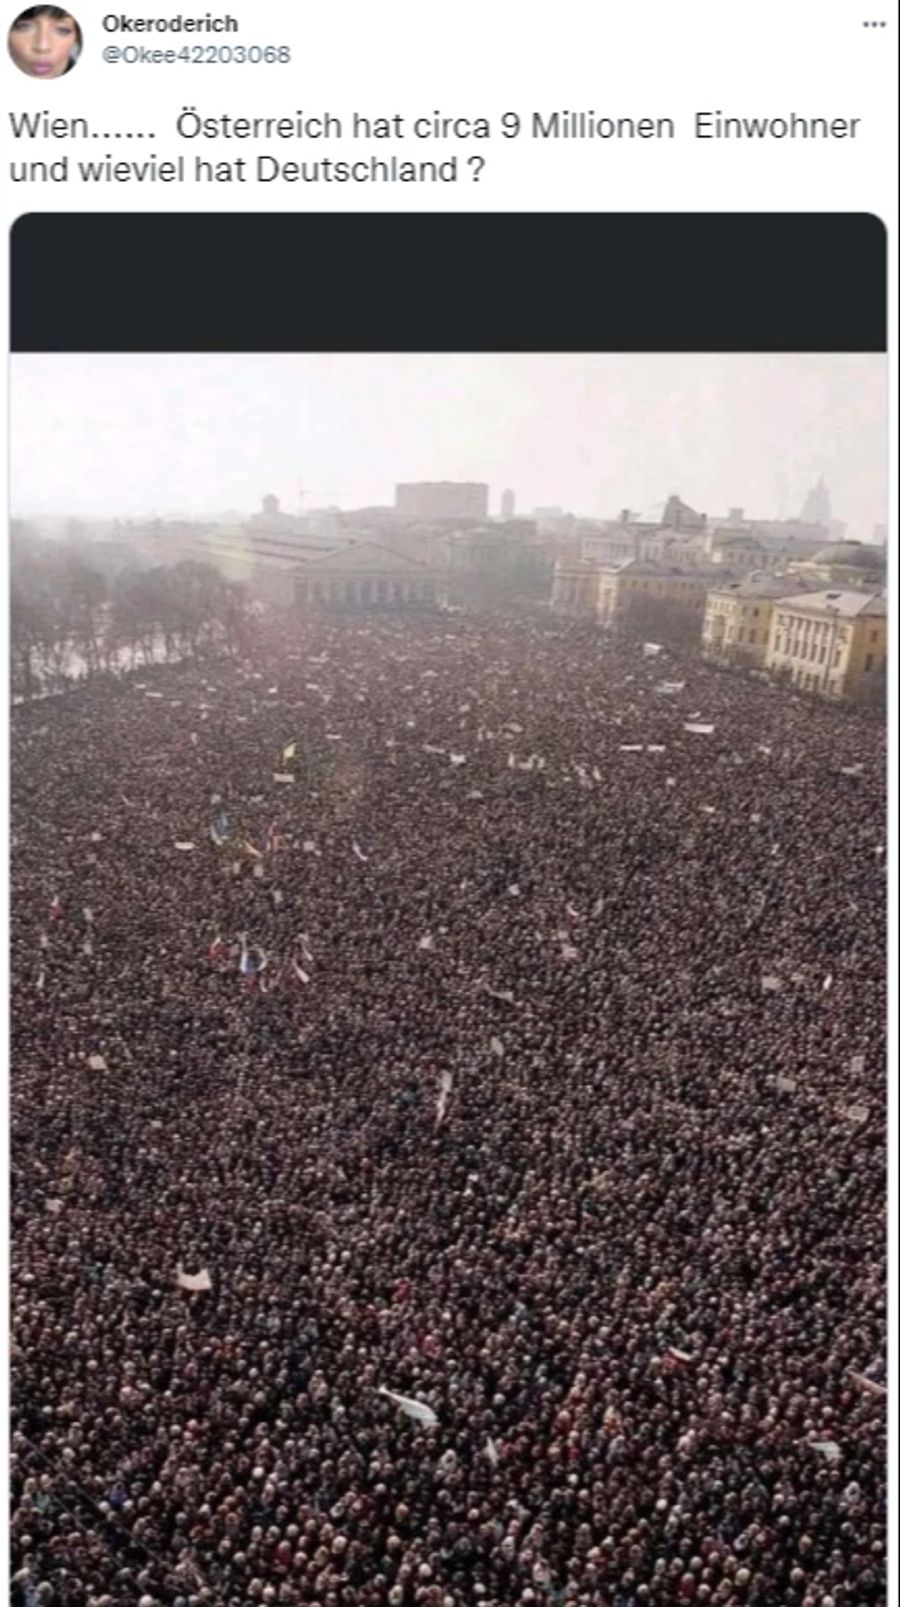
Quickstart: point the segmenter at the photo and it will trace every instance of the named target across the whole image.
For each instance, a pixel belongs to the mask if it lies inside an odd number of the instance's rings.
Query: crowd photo
[[[886,1037],[887,729],[875,679],[884,641],[883,547],[836,538],[821,478],[798,519],[753,527],[736,508],[720,530],[673,493],[654,524],[629,514],[589,528],[552,509],[517,520],[511,491],[496,517],[479,482],[403,483],[393,509],[348,519],[289,515],[272,495],[245,524],[58,527],[39,508],[14,530],[11,633],[10,1580],[19,1607],[887,1607]],[[718,626],[728,607],[771,614],[770,648]],[[193,558],[149,567],[145,553],[191,539]]]

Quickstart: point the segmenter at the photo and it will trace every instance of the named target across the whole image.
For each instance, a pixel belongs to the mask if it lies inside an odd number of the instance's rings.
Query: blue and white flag
[[[224,810],[220,810],[214,818],[210,826],[210,836],[215,846],[222,847],[230,838],[230,827],[227,815]]]
[[[254,978],[265,968],[267,961],[264,951],[258,947],[249,948],[244,937],[242,938],[239,965],[239,973],[246,978]]]

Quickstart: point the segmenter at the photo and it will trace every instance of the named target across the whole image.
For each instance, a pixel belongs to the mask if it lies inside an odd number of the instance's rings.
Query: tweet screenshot
[[[2,23],[3,295],[7,312],[4,762],[4,1202],[6,1582],[18,1607],[896,1607],[896,1246],[896,606],[896,5],[879,0],[520,5],[302,4],[13,4]]]

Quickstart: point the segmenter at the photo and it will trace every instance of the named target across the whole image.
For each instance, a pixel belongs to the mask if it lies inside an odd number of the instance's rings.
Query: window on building
[[[758,607],[755,607],[752,612],[752,618],[758,618],[760,611]]]
[[[818,657],[820,663],[824,663],[826,655],[826,644],[824,640],[820,643]]]
[[[866,655],[863,668],[865,673],[869,673],[872,669],[875,655],[871,653]]]

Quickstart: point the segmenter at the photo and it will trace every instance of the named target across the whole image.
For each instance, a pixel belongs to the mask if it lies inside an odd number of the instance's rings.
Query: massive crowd
[[[446,616],[270,623],[252,658],[158,667],[19,708],[13,715],[12,1463],[14,1599],[24,1607],[244,1607],[264,1602],[349,1607],[672,1606],[875,1607],[885,1602],[884,1023],[884,731],[872,717],[811,702],[760,680],[607,644],[577,624]],[[432,1409],[424,1423],[382,1389]],[[180,1287],[206,1271],[209,1290]]]

